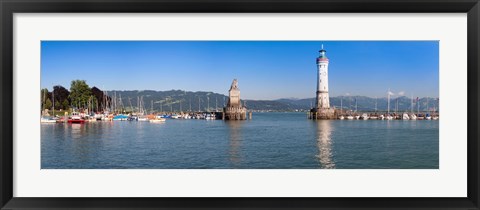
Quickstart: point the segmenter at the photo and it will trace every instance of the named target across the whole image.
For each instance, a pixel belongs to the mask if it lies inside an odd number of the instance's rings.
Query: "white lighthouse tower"
[[[326,55],[326,50],[324,50],[322,44],[322,49],[319,51],[320,55],[316,58],[317,70],[317,79],[316,102],[316,106],[311,110],[309,115],[311,119],[335,119],[335,109],[330,108],[329,97],[328,73],[329,60]]]
[[[322,48],[319,52],[320,54],[318,58],[316,60],[318,73],[317,71],[317,81],[316,102],[316,107],[318,111],[322,110],[323,109],[328,109],[330,108],[329,99],[328,76],[328,70],[329,60],[326,55],[326,50],[323,49],[323,45],[322,44]]]

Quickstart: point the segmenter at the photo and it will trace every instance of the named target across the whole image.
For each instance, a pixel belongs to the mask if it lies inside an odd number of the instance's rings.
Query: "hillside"
[[[189,110],[198,111],[215,110],[216,106],[219,111],[226,103],[227,96],[217,93],[200,91],[196,92],[177,90],[161,91],[145,90],[141,91],[135,90],[133,91],[107,91],[107,94],[112,97],[116,94],[117,102],[117,106],[123,106],[126,110],[130,110],[131,108],[136,109],[137,105],[137,99],[143,98],[144,108],[148,110],[161,111],[185,111]],[[305,99],[289,99],[267,100],[242,100],[250,110],[275,111],[301,111],[310,109],[315,101],[314,97]],[[343,109],[348,109],[355,110],[355,99],[358,111],[374,111],[376,103],[377,109],[387,111],[387,97],[378,99],[362,96],[344,96],[342,97],[331,97],[330,102],[331,106],[338,107],[343,103]],[[398,102],[398,111],[406,111],[411,109],[411,99],[407,97],[403,96],[398,98],[392,98],[390,102],[390,110],[394,111]],[[438,111],[438,101],[434,98],[421,98],[419,101],[419,110],[427,110],[427,99],[428,101],[428,107],[431,111],[435,106]],[[417,111],[417,106],[414,102],[414,111]]]

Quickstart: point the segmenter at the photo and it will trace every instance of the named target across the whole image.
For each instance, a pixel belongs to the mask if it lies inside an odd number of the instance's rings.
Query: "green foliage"
[[[79,105],[83,105],[87,103],[92,93],[91,90],[87,84],[85,80],[74,80],[71,82],[70,93],[69,98],[74,106]]]
[[[63,103],[61,103],[65,100],[68,100],[69,93],[70,94],[68,90],[62,86],[58,85],[57,85],[53,87],[53,91],[55,100],[55,105],[56,109],[68,109],[68,105],[67,107],[63,106]],[[59,106],[56,105],[58,104]]]
[[[69,108],[69,103],[67,99],[66,99],[62,102],[62,106],[64,110],[68,110]]]
[[[62,103],[58,101],[55,101],[55,102],[54,106],[56,110],[59,110],[63,108]]]
[[[45,104],[44,105],[44,109],[51,109],[52,107],[52,101],[48,98],[47,97]]]
[[[44,105],[46,101],[47,97],[48,99],[49,92],[48,94],[48,89],[46,88],[42,89],[41,90],[41,104]]]

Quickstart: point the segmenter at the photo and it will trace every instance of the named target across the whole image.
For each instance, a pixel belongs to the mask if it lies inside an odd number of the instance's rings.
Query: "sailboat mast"
[[[117,111],[117,103],[116,92],[114,92],[114,105],[113,103],[114,108],[114,112],[116,115]]]
[[[351,95],[349,98],[349,109],[350,113],[352,110],[352,106],[351,101],[352,103]]]
[[[413,93],[411,96],[411,113],[413,113]]]
[[[341,108],[339,109],[341,109],[340,113],[342,113],[343,109],[342,111],[343,107],[343,95],[341,98]]]
[[[389,88],[387,95],[387,114],[389,114],[390,104],[390,90]]]
[[[395,115],[398,111],[398,96],[396,99],[395,113]]]
[[[427,97],[426,111],[428,112],[429,110],[429,98]]]
[[[416,101],[417,105],[417,116],[419,113],[419,99],[417,96],[417,103]]]
[[[357,98],[355,98],[355,114],[357,111],[357,107],[358,109],[357,104]]]
[[[54,90],[56,89],[53,89],[52,91],[52,95],[53,107],[52,105],[53,114],[51,115],[55,116],[55,105]]]
[[[43,94],[41,94],[41,112],[43,116],[43,111],[44,97],[45,93],[43,92],[46,92],[42,90]]]
[[[101,92],[103,93],[102,98],[102,111],[105,112],[106,106],[106,99],[105,94],[106,96],[105,91]]]
[[[134,110],[133,109],[132,102],[131,104],[131,99],[129,96],[128,99],[131,111],[133,113]]]

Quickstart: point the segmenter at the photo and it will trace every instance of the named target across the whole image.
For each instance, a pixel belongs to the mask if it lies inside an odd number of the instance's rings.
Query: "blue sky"
[[[41,41],[41,87],[51,90],[54,85],[61,85],[69,89],[71,80],[78,79],[86,80],[89,85],[105,90],[166,90],[211,91],[227,95],[231,82],[234,78],[238,79],[241,97],[245,99],[310,98],[315,97],[316,79],[316,59],[319,50],[323,44],[330,62],[329,67],[329,87],[331,96],[348,95],[360,95],[374,97],[385,97],[389,88],[394,94],[418,97],[439,97],[439,43],[435,41]]]

